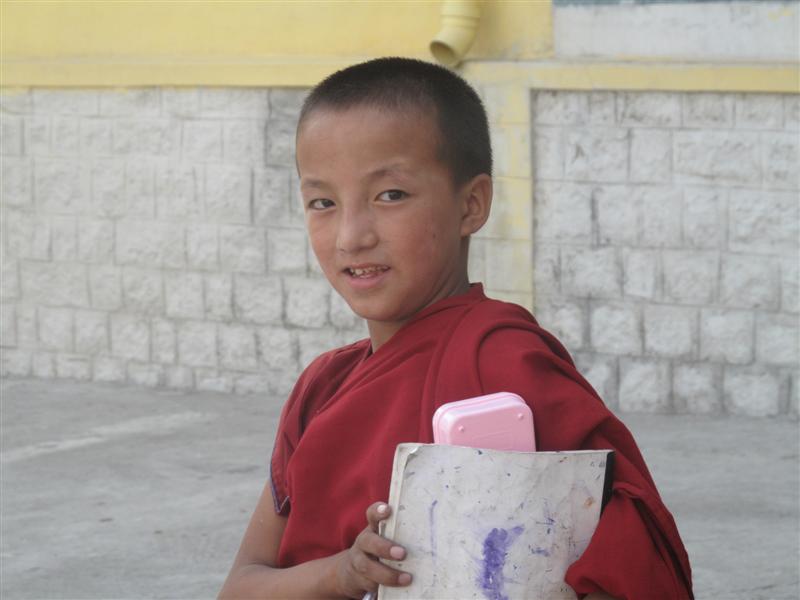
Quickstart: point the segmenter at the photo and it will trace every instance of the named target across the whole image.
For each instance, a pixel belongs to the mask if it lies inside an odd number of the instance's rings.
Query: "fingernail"
[[[388,511],[388,505],[384,504],[382,504],[377,507],[377,512],[381,515],[385,515]]]
[[[398,577],[398,583],[401,585],[406,585],[410,583],[411,581],[411,575],[407,573],[401,573]]]
[[[393,546],[390,550],[390,554],[393,558],[398,559],[402,559],[405,555],[405,551],[402,547],[398,546]]]

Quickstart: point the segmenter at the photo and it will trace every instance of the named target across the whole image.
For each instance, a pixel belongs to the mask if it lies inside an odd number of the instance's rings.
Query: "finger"
[[[396,569],[372,559],[362,552],[353,558],[353,567],[358,576],[370,584],[366,586],[367,591],[375,591],[378,585],[390,586],[394,587],[408,585],[412,579],[410,574]]]
[[[391,507],[384,502],[376,502],[369,506],[366,511],[366,517],[371,530],[377,532],[378,530],[378,523],[382,520],[388,518],[391,513]]]
[[[381,536],[365,528],[357,537],[354,544],[359,550],[372,556],[389,560],[402,560],[406,555],[405,549],[391,540]]]

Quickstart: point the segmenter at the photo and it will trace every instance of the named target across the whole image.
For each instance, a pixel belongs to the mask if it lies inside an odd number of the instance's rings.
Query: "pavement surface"
[[[24,380],[1,381],[0,426],[1,442],[0,467],[0,595],[4,600],[58,598],[210,598],[216,595],[231,563],[250,514],[268,474],[268,460],[281,401],[205,393],[188,394],[89,384]],[[791,421],[678,416],[629,415],[622,417],[635,434],[666,503],[674,515],[692,561],[697,599],[798,599],[800,512],[798,493],[798,422]]]

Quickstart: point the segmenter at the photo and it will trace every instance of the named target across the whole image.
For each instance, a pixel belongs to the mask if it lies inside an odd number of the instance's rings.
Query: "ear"
[[[487,174],[480,174],[473,178],[462,187],[461,194],[462,217],[461,224],[461,236],[465,237],[475,233],[484,225],[489,218],[493,192],[492,178]]]

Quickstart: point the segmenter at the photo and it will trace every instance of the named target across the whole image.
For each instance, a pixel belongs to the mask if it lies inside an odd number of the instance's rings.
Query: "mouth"
[[[389,266],[379,265],[363,265],[359,266],[347,267],[343,271],[351,277],[358,279],[369,279],[377,277],[389,270]]]

